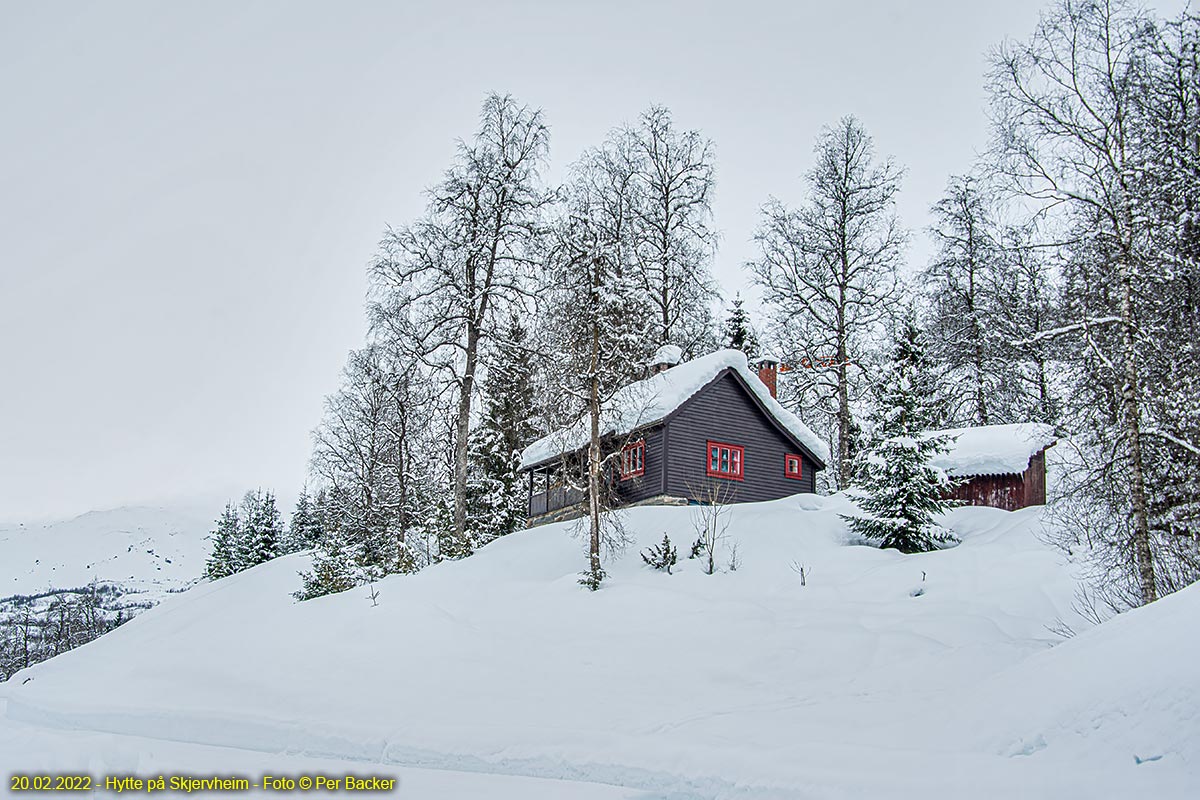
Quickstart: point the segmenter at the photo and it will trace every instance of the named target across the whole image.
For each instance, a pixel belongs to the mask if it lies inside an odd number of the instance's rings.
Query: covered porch
[[[580,486],[582,479],[579,475],[568,485],[562,463],[546,465],[529,470],[527,479],[528,491],[528,515],[531,520],[569,508],[583,505],[588,493]]]

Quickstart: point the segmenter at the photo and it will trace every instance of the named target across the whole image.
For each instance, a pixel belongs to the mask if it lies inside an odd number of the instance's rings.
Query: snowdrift
[[[10,719],[23,723],[317,758],[607,783],[673,797],[1104,797],[1130,792],[1159,797],[1191,797],[1200,785],[1200,647],[1192,634],[1200,620],[1200,592],[1193,589],[1064,641],[1050,630],[1062,624],[1087,628],[1070,610],[1075,589],[1070,564],[1040,541],[1041,510],[958,509],[946,517],[963,544],[937,553],[908,556],[855,544],[839,517],[844,498],[801,497],[735,507],[716,576],[685,558],[672,576],[646,568],[637,551],[669,534],[683,555],[695,537],[689,508],[638,508],[625,517],[636,543],[610,562],[607,586],[593,595],[576,585],[584,547],[567,522],[514,534],[467,559],[378,583],[378,608],[362,589],[303,603],[291,600],[305,557],[287,557],[173,597],[104,638],[27,670],[0,687]],[[736,542],[741,566],[729,571],[729,547]]]

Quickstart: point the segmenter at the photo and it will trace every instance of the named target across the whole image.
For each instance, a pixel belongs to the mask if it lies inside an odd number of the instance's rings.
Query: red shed
[[[951,450],[936,457],[932,462],[953,477],[966,480],[949,495],[970,505],[985,505],[1012,511],[1029,506],[1044,504],[1046,500],[1045,450],[1057,442],[1052,426],[1039,423],[1014,424],[963,428],[930,432],[952,437]]]

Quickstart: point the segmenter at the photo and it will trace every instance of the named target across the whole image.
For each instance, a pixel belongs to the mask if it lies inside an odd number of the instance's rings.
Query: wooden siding
[[[643,474],[621,481],[619,477],[619,462],[616,457],[609,462],[609,479],[620,502],[624,504],[634,503],[661,495],[663,486],[664,446],[663,425],[658,425],[637,432],[609,445],[611,453],[628,443],[644,439],[645,445]],[[561,464],[556,462],[533,471],[534,480],[532,492],[528,496],[528,514],[532,519],[586,502],[586,491],[552,485],[548,493],[545,488],[545,470],[557,471]],[[581,484],[586,481],[583,460],[586,450],[567,457],[568,467],[578,476],[574,479]],[[526,487],[530,479],[525,476]]]
[[[617,496],[624,503],[633,503],[662,494],[664,458],[663,446],[664,441],[662,424],[635,433],[627,437],[628,442],[633,442],[644,438],[645,444],[644,463],[645,473],[623,481],[619,479],[619,470],[615,463],[610,471]]]
[[[974,476],[958,486],[949,494],[950,498],[961,501],[968,505],[989,506],[1012,511],[1025,506],[1025,487],[1022,475],[1016,474],[994,475]]]
[[[1029,466],[1024,475],[1026,490],[1025,505],[1045,505],[1046,499],[1045,448],[1031,457]]]
[[[761,411],[749,393],[732,372],[726,372],[684,404],[665,424],[665,443],[668,461],[663,493],[672,496],[702,499],[714,489],[726,495],[729,502],[754,502],[781,498],[802,492],[813,492],[816,464],[798,449]],[[710,439],[744,447],[743,481],[707,476],[707,443]],[[785,458],[789,454],[800,455],[802,467],[802,479],[789,478],[785,474]]]
[[[947,496],[970,505],[987,506],[1013,511],[1033,505],[1045,504],[1046,498],[1045,449],[1031,457],[1027,469],[1022,473],[972,476]]]

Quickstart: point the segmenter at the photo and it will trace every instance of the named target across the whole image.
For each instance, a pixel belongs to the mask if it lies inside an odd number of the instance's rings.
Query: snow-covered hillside
[[[36,594],[52,589],[67,589],[85,586],[93,581],[117,583],[153,602],[166,592],[184,587],[202,572],[208,544],[204,541],[212,519],[198,511],[141,507],[128,507],[88,513],[69,520],[43,525],[0,525],[0,597]]]
[[[511,795],[574,797],[952,798],[1194,797],[1200,782],[1200,651],[1200,588],[1193,588],[1090,630],[1070,610],[1075,587],[1070,564],[1037,539],[1042,510],[957,509],[946,520],[964,541],[952,550],[910,556],[853,544],[840,518],[844,499],[807,497],[735,507],[728,544],[737,543],[742,566],[710,576],[686,559],[672,576],[646,568],[636,551],[669,533],[683,554],[693,538],[689,508],[638,508],[626,516],[637,543],[609,565],[610,580],[594,595],[577,586],[583,546],[564,523],[514,534],[471,557],[377,584],[378,608],[362,589],[299,604],[291,598],[304,557],[286,557],[176,596],[93,643],[22,672],[0,688],[8,719],[0,721],[0,772],[31,769],[114,771],[220,766],[222,752],[244,770],[283,770],[323,760],[357,764],[356,771],[400,774],[408,797]],[[465,772],[501,776],[449,791]],[[1065,624],[1082,633],[1066,641],[1050,631]],[[612,794],[596,783],[625,787]]]

